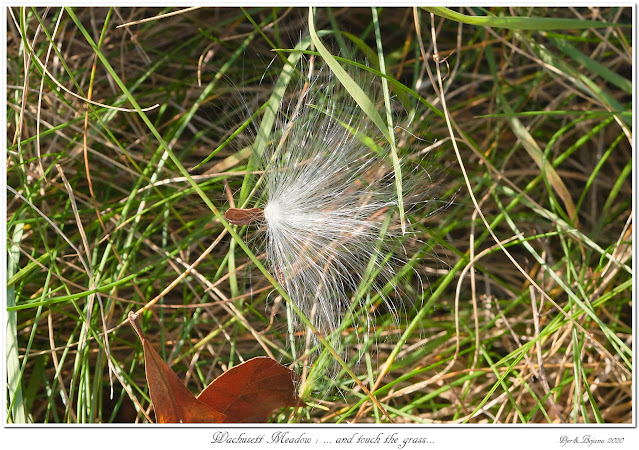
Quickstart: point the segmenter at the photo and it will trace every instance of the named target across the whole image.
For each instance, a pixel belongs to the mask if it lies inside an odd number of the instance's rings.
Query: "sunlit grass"
[[[309,25],[308,9],[260,8],[198,9],[138,23],[132,22],[176,11],[172,8],[9,8],[7,53],[7,325],[8,415],[10,422],[144,422],[152,415],[139,343],[126,317],[157,296],[217,241],[207,256],[176,286],[139,317],[145,335],[192,391],[199,391],[224,370],[252,357],[268,355],[303,372],[305,348],[290,348],[287,314],[297,314],[262,265],[262,256],[252,244],[257,228],[222,225],[221,214],[231,205],[254,205],[257,200],[254,152],[261,152],[269,140],[281,100],[288,104],[300,54],[328,60],[331,68],[367,70],[379,83],[382,101],[373,105],[365,87],[343,83],[395,150],[391,154],[433,173],[432,196],[444,209],[433,215],[406,208],[406,219],[415,233],[404,241],[411,254],[395,279],[408,310],[399,326],[389,310],[377,308],[371,329],[354,331],[364,310],[345,317],[340,333],[351,351],[340,365],[327,350],[306,371],[302,395],[309,407],[273,416],[276,422],[387,422],[432,423],[630,423],[632,355],[632,163],[631,8],[463,8],[456,11],[399,9],[317,9],[312,17],[316,33],[299,44]],[[377,397],[378,407],[353,379],[353,374]],[[466,184],[451,138],[451,129],[468,179]],[[494,237],[488,231],[469,194],[469,186]],[[433,24],[441,81],[433,58]],[[370,308],[378,307],[375,291],[367,291]],[[425,283],[421,291],[412,267]]]

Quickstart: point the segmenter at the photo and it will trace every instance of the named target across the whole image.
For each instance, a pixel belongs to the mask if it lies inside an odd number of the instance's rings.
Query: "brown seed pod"
[[[230,223],[234,225],[247,225],[256,221],[264,219],[264,211],[259,208],[244,209],[238,208],[229,208],[224,215],[225,219]]]

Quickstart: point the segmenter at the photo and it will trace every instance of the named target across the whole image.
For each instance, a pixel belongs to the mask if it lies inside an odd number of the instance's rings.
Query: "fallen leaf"
[[[225,423],[226,415],[197,399],[186,387],[175,373],[153,348],[144,335],[137,321],[137,316],[133,313],[129,313],[129,321],[137,333],[143,345],[146,375],[151,399],[158,423]]]
[[[297,396],[298,374],[268,357],[256,357],[228,370],[207,386],[197,398],[190,392],[175,373],[152,347],[137,322],[137,317],[132,311],[129,315],[129,320],[139,337],[143,345],[146,375],[151,399],[158,423],[245,423],[266,422],[273,411],[285,407],[305,406],[304,402]]]
[[[285,407],[305,406],[304,402],[297,396],[297,387],[299,383],[299,377],[295,372],[267,357],[256,357],[230,369],[218,377],[202,391],[198,398],[201,402],[225,414],[227,423],[247,423],[266,422],[273,411]]]

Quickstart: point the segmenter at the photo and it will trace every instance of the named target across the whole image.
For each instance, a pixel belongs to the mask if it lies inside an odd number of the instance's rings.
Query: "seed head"
[[[315,77],[305,80],[305,85],[291,103],[280,108],[276,134],[261,159],[263,177],[261,181],[263,214],[254,217],[263,225],[267,269],[274,275],[296,305],[315,327],[334,347],[343,349],[343,339],[336,333],[345,317],[353,317],[350,328],[356,334],[370,331],[373,321],[373,309],[381,304],[397,318],[405,306],[390,299],[389,293],[394,291],[395,268],[405,261],[398,215],[394,175],[389,144],[336,79],[323,67]],[[370,90],[370,77],[359,84]],[[377,305],[371,303],[372,298],[377,298]],[[294,323],[299,327],[300,321],[293,318]]]

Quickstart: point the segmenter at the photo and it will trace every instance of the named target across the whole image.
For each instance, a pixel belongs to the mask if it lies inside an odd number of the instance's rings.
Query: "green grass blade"
[[[7,366],[7,375],[9,399],[11,407],[9,419],[14,423],[22,424],[26,423],[26,417],[22,394],[22,387],[20,374],[21,370],[18,347],[17,312],[13,311],[7,311],[6,338]],[[21,213],[16,224],[14,229],[8,254],[7,269],[7,276],[10,277],[16,272],[19,266],[20,250],[20,246],[24,232],[24,225],[19,218],[25,215]],[[16,295],[14,286],[7,287],[7,307],[12,307],[16,305]]]
[[[423,7],[423,9],[436,15],[447,19],[471,25],[499,28],[514,30],[538,30],[576,29],[599,28],[605,28],[613,26],[609,23],[576,19],[529,17],[507,17],[485,16],[471,16],[459,13],[444,7]],[[630,24],[621,25],[615,24],[614,26],[630,26]]]
[[[561,39],[550,38],[550,40],[556,47],[575,61],[612,84],[618,87],[627,93],[632,95],[632,84],[630,80],[609,69],[599,62],[591,58],[578,50],[571,44],[567,40]]]
[[[392,128],[392,124],[386,124],[380,114],[371,100],[361,88],[328,51],[319,38],[315,30],[313,11],[313,7],[309,7],[309,32],[314,44],[328,66],[362,110],[372,121],[382,133],[390,144],[394,171],[398,206],[402,231],[406,232],[406,222],[404,208],[402,188],[402,173]]]

